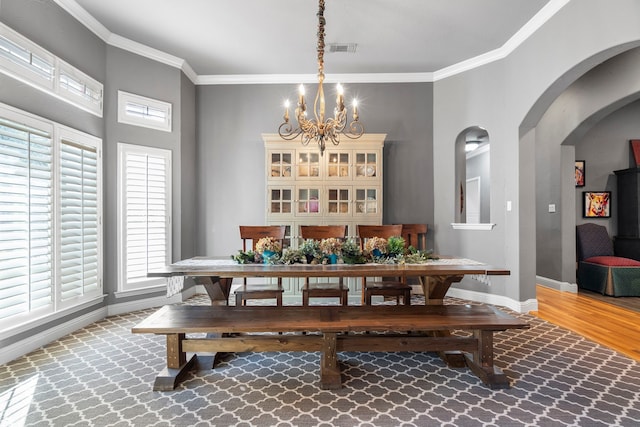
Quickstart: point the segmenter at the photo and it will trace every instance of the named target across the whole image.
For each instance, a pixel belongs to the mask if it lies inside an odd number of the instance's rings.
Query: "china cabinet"
[[[357,140],[342,139],[338,146],[329,145],[322,156],[316,144],[303,146],[299,140],[285,141],[277,134],[262,134],[265,147],[266,195],[266,225],[285,225],[287,230],[286,244],[296,247],[300,242],[300,225],[346,225],[348,237],[355,237],[358,224],[378,225],[382,223],[383,146],[386,134],[365,134]],[[349,283],[350,298],[360,298],[359,284],[355,280]],[[302,281],[290,284],[284,295],[301,293]]]

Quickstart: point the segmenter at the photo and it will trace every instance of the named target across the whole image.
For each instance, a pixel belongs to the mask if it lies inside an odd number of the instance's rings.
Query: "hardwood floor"
[[[640,362],[640,313],[608,304],[579,294],[558,291],[538,284],[537,289],[538,311],[531,314],[557,325],[573,331],[589,339],[626,355]]]

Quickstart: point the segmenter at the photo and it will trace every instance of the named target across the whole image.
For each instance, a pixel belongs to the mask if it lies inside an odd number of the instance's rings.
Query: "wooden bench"
[[[509,388],[509,378],[494,366],[493,332],[514,328],[529,328],[528,324],[491,306],[465,305],[403,306],[322,306],[300,307],[246,306],[242,307],[220,306],[169,305],[163,307],[133,328],[132,333],[150,333],[166,335],[167,365],[155,380],[154,390],[173,390],[184,374],[196,364],[197,358],[195,354],[187,361],[187,353],[209,352],[316,351],[321,352],[320,371],[320,384],[323,389],[341,389],[341,375],[338,363],[337,351],[461,351],[467,366],[491,389]],[[457,336],[449,334],[451,330],[464,330],[473,332],[470,336]],[[185,334],[208,333],[207,338],[192,338]],[[276,334],[283,331],[307,334]],[[251,335],[273,331],[274,335]],[[421,331],[409,333],[393,333],[393,331]],[[357,334],[347,332],[370,332]]]

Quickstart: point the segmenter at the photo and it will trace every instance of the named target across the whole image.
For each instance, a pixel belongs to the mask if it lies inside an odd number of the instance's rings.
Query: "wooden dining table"
[[[181,281],[186,277],[192,277],[197,284],[203,286],[211,300],[212,305],[228,305],[233,278],[271,277],[294,278],[317,277],[372,277],[399,276],[419,278],[422,286],[426,305],[441,305],[446,294],[452,284],[461,281],[465,275],[510,275],[509,270],[469,259],[452,257],[441,257],[421,263],[407,264],[370,263],[362,264],[292,264],[288,265],[278,264],[239,264],[229,258],[207,257],[195,257],[174,263],[147,273],[149,277],[166,277]],[[180,284],[175,291],[181,290]]]
[[[319,277],[368,277],[403,276],[407,278],[419,278],[423,289],[425,305],[442,305],[446,294],[452,284],[460,282],[465,275],[481,275],[496,276],[509,275],[511,271],[469,259],[452,257],[441,257],[421,263],[409,264],[368,263],[364,264],[320,264],[316,265],[304,264],[240,264],[230,258],[208,257],[195,257],[174,263],[148,273],[149,277],[167,277],[171,280],[178,281],[178,286],[174,286],[173,292],[180,292],[185,277],[192,277],[197,284],[204,287],[213,305],[228,305],[233,278],[277,277],[290,278]],[[462,354],[458,352],[440,353],[440,357],[451,367],[463,367],[467,364]],[[434,333],[442,337],[451,336],[451,331],[438,331]]]

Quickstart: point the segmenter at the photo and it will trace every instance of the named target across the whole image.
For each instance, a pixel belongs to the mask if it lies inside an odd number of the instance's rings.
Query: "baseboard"
[[[172,304],[181,302],[185,299],[191,297],[195,292],[192,287],[171,297],[161,296],[136,300],[122,303],[111,304],[107,307],[109,316],[117,315],[127,313],[134,311],[157,307],[160,307],[167,304]]]
[[[107,307],[102,307],[98,309],[59,325],[47,329],[18,342],[11,344],[0,349],[0,365],[5,364],[13,360],[48,344],[93,323],[104,319],[107,315]]]
[[[510,298],[504,296],[473,291],[455,288],[451,287],[447,293],[447,296],[494,305],[506,307],[519,313],[527,313],[531,311],[537,311],[538,307],[537,299],[531,299],[524,301],[516,301]]]
[[[565,292],[576,293],[578,292],[578,288],[577,284],[573,283],[566,282],[562,282],[552,279],[540,276],[536,276],[536,283],[543,286],[553,289]]]

